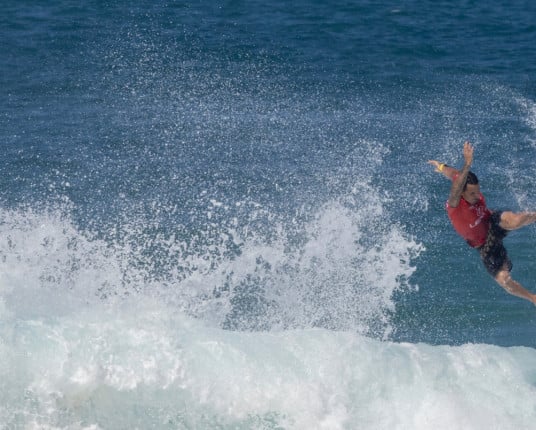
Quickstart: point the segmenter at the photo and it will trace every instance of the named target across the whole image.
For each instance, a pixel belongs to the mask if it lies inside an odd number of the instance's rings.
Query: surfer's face
[[[480,188],[478,184],[467,184],[465,191],[462,193],[462,197],[471,205],[472,205],[478,202],[480,198]]]

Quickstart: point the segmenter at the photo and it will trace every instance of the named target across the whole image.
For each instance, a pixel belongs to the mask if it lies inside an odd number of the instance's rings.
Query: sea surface
[[[536,3],[531,1],[315,1],[201,0],[195,1],[3,0],[0,12],[0,429],[72,430],[193,429],[351,430],[358,429],[536,429],[536,307],[503,291],[484,270],[477,254],[451,229],[444,207],[451,184],[426,163],[430,158],[461,167],[463,141],[470,140],[475,146],[474,170],[491,209],[536,210]],[[529,226],[508,235],[505,243],[514,264],[513,277],[536,293],[536,226]]]

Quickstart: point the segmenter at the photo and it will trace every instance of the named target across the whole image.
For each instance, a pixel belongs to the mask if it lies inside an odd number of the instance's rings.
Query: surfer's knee
[[[503,229],[508,230],[514,230],[535,222],[536,220],[536,212],[521,212],[517,213],[509,211],[503,211],[501,214],[500,225]]]
[[[501,270],[496,274],[495,279],[498,284],[502,287],[508,291],[510,291],[512,280],[513,282],[510,272],[507,270]]]
[[[520,223],[519,214],[509,211],[504,211],[501,213],[500,220],[500,227],[506,230],[510,230],[518,228]]]

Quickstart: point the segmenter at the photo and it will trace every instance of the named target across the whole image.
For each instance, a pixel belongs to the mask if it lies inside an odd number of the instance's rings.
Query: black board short
[[[507,252],[503,245],[503,238],[507,235],[508,231],[500,227],[500,220],[502,211],[495,211],[490,218],[490,226],[485,244],[478,248],[482,261],[488,272],[495,278],[498,272],[506,265],[506,266],[510,272],[513,266],[507,254]]]

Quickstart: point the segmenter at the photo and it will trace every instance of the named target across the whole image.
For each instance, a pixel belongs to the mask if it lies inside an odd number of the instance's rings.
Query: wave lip
[[[365,206],[352,194],[343,201],[333,201],[320,207],[304,225],[294,226],[292,222],[272,222],[268,232],[217,224],[215,233],[201,230],[200,237],[180,238],[174,234],[152,233],[136,222],[120,225],[121,233],[102,238],[81,229],[63,207],[46,211],[22,210],[0,210],[0,306],[23,319],[37,319],[74,313],[89,306],[110,306],[132,295],[155,297],[189,315],[221,327],[237,330],[277,330],[293,328],[321,327],[336,330],[349,330],[386,339],[392,331],[391,318],[395,311],[394,293],[413,289],[409,279],[415,270],[414,261],[423,248],[404,232],[400,225],[390,223],[382,202],[366,184],[359,191],[371,196]]]

